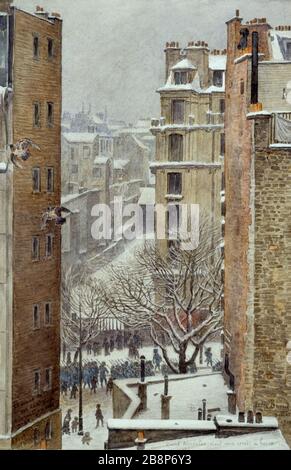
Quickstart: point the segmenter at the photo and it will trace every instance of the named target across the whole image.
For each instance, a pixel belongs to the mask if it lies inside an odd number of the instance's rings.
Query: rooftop
[[[172,68],[172,70],[183,70],[181,69],[190,70],[195,70],[198,68],[191,63],[187,58],[186,58],[175,64]]]
[[[100,134],[92,133],[66,133],[67,132],[63,133],[63,137],[70,143],[93,143],[97,136]]]

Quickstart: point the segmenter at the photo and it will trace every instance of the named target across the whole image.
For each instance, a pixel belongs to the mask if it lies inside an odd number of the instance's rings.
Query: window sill
[[[165,197],[165,199],[172,200],[179,200],[183,199],[183,195],[181,194],[166,194]]]

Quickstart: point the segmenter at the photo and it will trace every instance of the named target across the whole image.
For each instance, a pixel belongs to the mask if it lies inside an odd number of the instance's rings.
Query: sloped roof
[[[108,162],[110,158],[106,156],[97,156],[94,161],[94,164],[107,164],[107,162]]]
[[[209,55],[209,68],[212,70],[226,70],[226,61],[227,59],[226,55]]]
[[[99,134],[93,133],[74,133],[70,132],[72,133],[63,133],[63,137],[70,143],[83,143],[92,144],[96,138]]]
[[[185,58],[176,64],[170,69],[173,70],[183,70],[181,69],[190,70],[195,70],[198,68],[192,64],[189,60]]]

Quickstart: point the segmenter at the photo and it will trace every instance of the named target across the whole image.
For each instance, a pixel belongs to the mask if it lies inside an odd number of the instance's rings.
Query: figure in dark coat
[[[101,423],[103,428],[104,424],[104,419],[100,404],[97,404],[96,407],[95,418],[96,416],[96,428],[100,427],[99,426],[100,421]]]

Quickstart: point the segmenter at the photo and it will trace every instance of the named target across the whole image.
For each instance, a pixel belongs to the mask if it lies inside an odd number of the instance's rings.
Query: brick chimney
[[[171,69],[175,64],[181,60],[181,49],[178,42],[171,41],[173,42],[167,42],[165,48],[164,53],[165,51],[166,69],[165,73],[166,77],[166,81],[168,79],[170,72]]]

